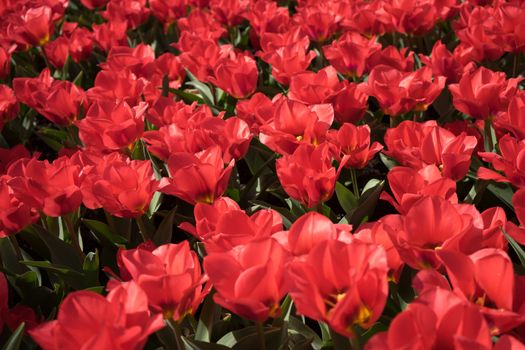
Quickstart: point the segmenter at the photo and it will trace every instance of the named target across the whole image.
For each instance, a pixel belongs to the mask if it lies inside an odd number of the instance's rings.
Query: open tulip
[[[333,240],[328,240],[320,242],[312,249],[304,259],[291,262],[288,269],[290,281],[290,294],[297,308],[297,312],[316,320],[325,322],[337,332],[346,336],[355,337],[354,326],[359,326],[366,329],[372,326],[382,313],[388,293],[387,274],[388,269],[386,256],[384,250],[379,246],[354,239],[349,243]]]

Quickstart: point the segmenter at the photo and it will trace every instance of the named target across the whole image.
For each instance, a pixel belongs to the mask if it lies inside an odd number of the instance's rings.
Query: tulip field
[[[525,0],[1,0],[0,11],[0,350],[33,349],[56,350],[345,350],[525,350]]]

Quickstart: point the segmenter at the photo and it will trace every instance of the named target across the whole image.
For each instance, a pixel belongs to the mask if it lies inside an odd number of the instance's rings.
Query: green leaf
[[[290,316],[288,325],[288,329],[291,336],[296,335],[302,335],[305,339],[309,339],[309,344],[316,350],[321,349],[323,345],[323,342],[316,332],[314,331],[296,317]]]
[[[100,286],[99,277],[99,272],[100,264],[98,251],[94,251],[96,252],[91,252],[87,254],[84,260],[83,266],[83,270],[86,276],[86,284],[94,286]]]
[[[396,166],[398,166],[399,165],[397,161],[387,156],[382,153],[380,153],[380,158],[384,165],[390,170]]]
[[[363,193],[358,202],[358,205],[348,213],[345,217],[346,220],[356,228],[365,220],[369,218],[373,213],[377,204],[379,197],[384,186],[385,180],[378,182],[376,186],[368,189]]]
[[[214,97],[209,87],[205,84],[199,81],[191,81],[187,83],[187,84],[193,87],[198,90],[205,104],[209,106],[214,106]]]
[[[288,205],[290,209],[290,212],[294,217],[296,219],[305,214],[306,212],[300,202],[292,198],[286,198],[285,201]]]
[[[525,267],[525,252],[521,246],[509,235],[508,234],[502,226],[501,229],[505,237],[509,243],[512,247],[519,259],[522,266]]]
[[[232,348],[234,350],[247,350],[258,349],[260,346],[260,341],[259,336],[255,330],[255,333],[242,338],[238,340]],[[275,328],[271,327],[264,330],[265,341],[267,349],[278,349],[281,342],[281,328]]]
[[[127,240],[123,237],[112,232],[109,226],[102,222],[94,220],[84,219],[80,219],[94,234],[99,234],[108,240],[112,243],[117,246],[126,244]]]
[[[213,326],[220,318],[220,314],[221,310],[220,306],[216,304],[213,300],[213,295],[209,294],[206,298],[203,304],[196,330],[195,335],[195,340],[208,342],[210,341],[213,328]]]
[[[81,70],[78,74],[73,81],[73,84],[77,86],[82,87],[83,71]]]
[[[79,290],[91,287],[88,283],[85,274],[79,272],[71,269],[70,267],[64,265],[54,264],[48,261],[23,261],[22,263],[28,266],[37,267],[45,270],[49,272],[54,274],[61,279],[75,290]]]
[[[12,277],[13,282],[11,284],[17,291],[22,297],[30,297],[33,290],[40,286],[40,282],[38,273],[34,271],[28,271],[23,274],[17,275],[13,278]]]
[[[82,274],[78,272],[73,270],[67,266],[64,265],[54,264],[48,261],[21,261],[21,263],[26,265],[29,266],[41,268],[46,270],[65,275],[73,275],[82,276]]]
[[[177,208],[174,208],[168,213],[162,221],[158,228],[154,234],[152,241],[158,246],[165,244],[170,243],[172,238],[173,232],[174,219],[176,214]]]
[[[512,198],[514,193],[510,185],[501,183],[495,184],[496,183],[492,183],[487,186],[487,189],[491,192],[506,205],[510,208],[513,209]]]
[[[52,149],[55,151],[59,151],[62,147],[63,149],[63,144],[54,138],[38,133],[36,133],[37,136]]]
[[[257,331],[255,326],[251,326],[249,327],[248,327],[233,331],[226,334],[217,341],[217,345],[218,344],[224,345],[230,348],[234,346],[238,341],[246,337],[252,336],[253,335],[257,335]]]
[[[148,209],[148,213],[147,213],[150,218],[157,212],[160,207],[162,203],[162,193],[157,191],[153,194],[153,196]]]
[[[200,104],[204,104],[204,100],[199,96],[185,91],[183,90],[170,88],[169,91],[182,99],[186,102],[196,102]]]
[[[335,190],[337,198],[339,202],[339,203],[345,212],[346,213],[348,213],[358,205],[358,201],[354,195],[349,189],[339,182],[338,183],[337,181]]]
[[[25,324],[24,322],[19,325],[19,326],[12,334],[2,348],[2,350],[16,350],[20,349],[20,348],[24,334],[25,328]]]
[[[0,257],[1,257],[0,261],[3,270],[19,275],[23,274],[28,271],[27,267],[19,263],[19,260],[16,253],[15,249],[12,244],[8,238],[0,238]]]
[[[53,264],[62,265],[70,268],[78,272],[82,271],[82,267],[80,259],[75,248],[71,245],[63,241],[46,230],[40,226],[34,224],[33,227],[37,232],[48,248],[51,256],[51,260]]]
[[[185,350],[229,350],[230,348],[226,346],[218,344],[200,341],[196,340],[192,340],[188,338],[182,336],[182,340],[185,346]]]

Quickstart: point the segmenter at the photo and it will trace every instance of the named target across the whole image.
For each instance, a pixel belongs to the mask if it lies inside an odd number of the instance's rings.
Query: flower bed
[[[493,1],[197,0],[8,0],[0,6],[0,341],[8,349],[269,349],[524,349],[525,333],[525,122],[524,62],[525,40],[525,0]]]

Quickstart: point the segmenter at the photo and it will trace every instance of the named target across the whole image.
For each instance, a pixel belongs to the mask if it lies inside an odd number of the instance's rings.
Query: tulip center
[[[163,318],[167,320],[173,319],[174,313],[175,313],[173,309],[167,309],[163,310]]]
[[[367,306],[363,305],[359,308],[359,309],[356,316],[353,321],[353,324],[356,324],[364,328],[366,325],[370,320],[372,316],[372,312]]]
[[[196,201],[196,202],[206,204],[213,204],[214,200],[214,198],[213,194],[208,194],[210,193],[206,194],[197,198]]]

